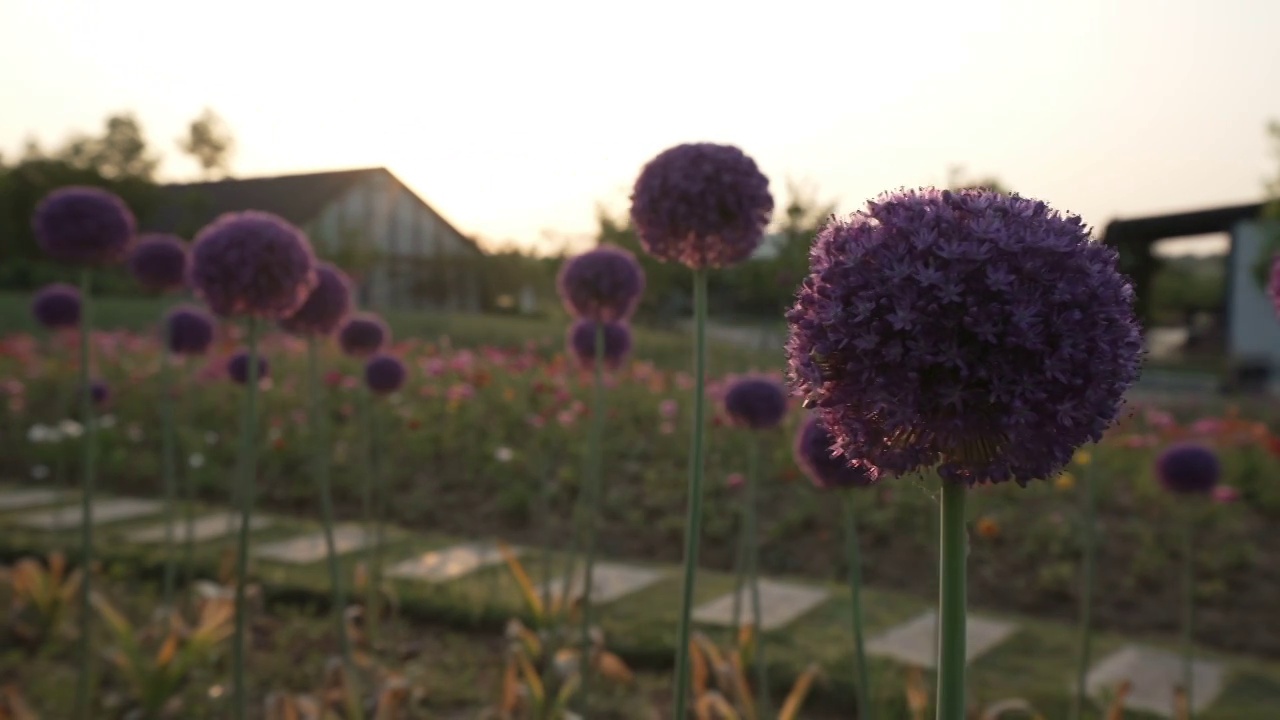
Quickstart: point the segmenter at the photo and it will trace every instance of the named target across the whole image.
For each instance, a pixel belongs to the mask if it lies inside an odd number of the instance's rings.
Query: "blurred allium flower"
[[[611,322],[627,319],[633,312],[645,285],[644,273],[636,259],[629,251],[613,246],[603,245],[569,259],[561,267],[557,280],[558,290],[566,309],[575,316],[589,320]]]
[[[39,324],[50,329],[74,328],[79,325],[81,314],[81,298],[78,290],[73,286],[62,283],[53,283],[41,288],[35,295],[31,304],[32,315]]]
[[[390,330],[384,321],[374,313],[354,313],[343,322],[339,330],[339,343],[344,353],[353,356],[362,357],[374,354],[390,341]]]
[[[510,462],[514,457],[514,452],[510,447],[502,446],[495,450],[494,454],[495,458],[498,462],[505,463]]]
[[[1214,502],[1225,504],[1232,503],[1238,501],[1240,497],[1240,491],[1234,487],[1226,485],[1219,485],[1214,487],[1211,493],[1211,497]]]
[[[242,350],[233,355],[228,361],[226,366],[228,377],[237,384],[244,385],[249,382],[249,355],[247,351]],[[257,353],[257,380],[260,382],[269,376],[269,363],[263,355]]]
[[[1158,456],[1155,463],[1155,471],[1157,478],[1167,491],[1181,494],[1211,494],[1217,485],[1221,474],[1221,465],[1216,453],[1208,447],[1195,444],[1182,444],[1169,447]]]
[[[723,267],[747,260],[760,243],[775,206],[766,179],[752,159],[736,147],[706,143],[677,145],[657,155],[644,166],[634,185],[630,215],[645,252],[663,261],[677,261],[691,268]]]
[[[399,358],[385,354],[380,354],[371,358],[365,365],[365,381],[368,388],[375,393],[382,395],[394,393],[402,387],[406,377],[406,368]]]
[[[315,260],[310,244],[302,231],[273,214],[256,211],[223,214],[197,233],[191,249],[190,281],[193,288],[215,314],[224,317],[247,315],[273,319],[283,318],[298,309],[316,283]]]
[[[775,427],[785,418],[787,410],[787,397],[784,389],[778,382],[762,377],[747,377],[735,381],[728,389],[724,396],[724,405],[726,413],[735,424],[753,429],[767,429]]]
[[[568,350],[575,356],[583,367],[590,368],[594,366],[595,360],[596,323],[589,320],[578,320],[570,327],[567,339]],[[627,324],[615,322],[603,323],[603,356],[605,368],[617,368],[631,349],[631,335]]]
[[[163,332],[168,349],[172,354],[191,356],[205,354],[214,339],[214,319],[202,309],[191,305],[182,305],[171,310],[165,317]]]
[[[140,285],[152,291],[166,291],[178,289],[185,285],[188,267],[187,245],[178,237],[166,234],[149,234],[143,236],[137,241],[129,252],[127,263],[131,273]]]
[[[41,200],[34,213],[33,228],[41,249],[52,258],[61,262],[82,265],[98,265],[116,261],[122,256],[135,234],[136,224],[133,213],[117,195],[94,187],[69,186],[52,191]]]
[[[298,310],[280,322],[281,328],[287,332],[302,336],[320,336],[332,334],[351,309],[351,283],[345,273],[329,263],[320,263],[317,267],[317,283]]]
[[[835,439],[824,425],[819,414],[813,414],[803,422],[797,432],[793,448],[796,463],[815,485],[822,489],[841,489],[867,486],[875,483],[879,477],[879,470],[864,460],[847,461],[845,456],[836,454]]]
[[[679,403],[674,399],[667,398],[659,403],[659,413],[661,417],[668,420],[673,419],[677,416],[679,409]]]
[[[787,348],[792,384],[822,413],[842,450],[862,457],[888,474],[899,475],[935,465],[943,478],[975,483],[1052,477],[1084,442],[1099,440],[1118,412],[1125,390],[1136,380],[1142,353],[1140,330],[1132,311],[1133,287],[1116,269],[1116,251],[1093,241],[1080,218],[1051,211],[1043,202],[981,190],[951,191],[924,189],[885,194],[847,220],[833,220],[819,235],[811,251],[811,270],[788,317],[791,328]]]
[[[104,406],[110,398],[110,391],[108,385],[103,381],[99,379],[90,380],[89,391],[92,404],[95,408],[100,408]],[[75,398],[81,397],[82,390],[78,389]],[[83,388],[82,384],[79,388]]]
[[[731,490],[737,490],[745,485],[745,477],[742,473],[738,473],[730,473],[726,478],[726,485]]]

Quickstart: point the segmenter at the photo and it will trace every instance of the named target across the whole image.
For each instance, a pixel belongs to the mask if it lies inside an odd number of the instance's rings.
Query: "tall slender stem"
[[[79,671],[76,699],[76,716],[84,720],[91,717],[91,679],[93,668],[91,595],[93,551],[92,499],[95,485],[96,464],[96,420],[93,406],[90,373],[91,356],[90,335],[92,325],[91,270],[86,268],[81,270],[81,292],[82,304],[79,334],[80,347],[79,388],[82,420],[84,427],[82,438],[82,468],[80,558],[82,571],[79,602]]]
[[[550,508],[551,504],[552,486],[551,468],[552,466],[551,455],[544,446],[545,441],[538,443],[536,447],[540,457],[541,471],[539,477],[541,485],[538,489],[536,512],[540,533],[540,564],[541,594],[543,614],[539,619],[540,629],[545,629],[550,616],[550,610],[552,599],[551,559],[552,537]],[[539,433],[539,439],[543,438],[545,434]]]
[[[385,505],[387,494],[385,483],[385,469],[382,464],[380,414],[378,407],[370,406],[369,411],[369,450],[370,464],[373,480],[373,525],[374,537],[369,576],[370,603],[368,621],[369,640],[371,647],[375,647],[379,637],[381,597],[382,570],[385,528]]]
[[[1193,644],[1194,602],[1194,568],[1192,548],[1193,519],[1189,511],[1183,519],[1182,548],[1183,561],[1182,654],[1182,671],[1183,677],[1182,682],[1187,710],[1186,720],[1194,720],[1193,691],[1193,672],[1194,650]]]
[[[705,390],[707,291],[707,269],[694,270],[693,284],[695,330],[694,335],[694,411],[690,461],[681,609],[677,632],[676,684],[674,702],[675,710],[673,718],[684,720],[688,703],[690,676],[690,651],[691,619],[699,552],[702,512],[704,463]]]
[[[373,442],[371,422],[371,410],[368,390],[363,390],[358,393],[357,404],[358,419],[362,438],[361,448],[363,464],[366,470],[361,496],[362,516],[362,538],[370,538],[373,534],[373,495],[375,482],[372,453]],[[375,634],[377,595],[372,580],[372,562],[366,563],[365,584],[365,625],[368,639],[372,644]]]
[[[159,379],[162,390],[160,402],[161,430],[161,462],[165,515],[165,559],[163,583],[163,606],[168,612],[173,610],[175,575],[176,549],[174,540],[176,481],[176,453],[173,393],[174,389],[171,354],[169,348],[167,324],[164,332]]]
[[[1096,556],[1096,509],[1095,482],[1093,474],[1088,467],[1083,467],[1084,503],[1081,527],[1083,552],[1081,574],[1080,620],[1076,683],[1075,693],[1071,710],[1071,720],[1081,720],[1087,702],[1087,675],[1091,657],[1091,615]]]
[[[748,556],[749,530],[747,523],[747,512],[748,494],[744,487],[740,491],[737,520],[738,526],[737,546],[735,550],[734,568],[734,591],[731,608],[731,629],[730,642],[732,647],[736,647],[740,641],[742,624],[742,596],[746,587],[746,579]]]
[[[767,665],[764,634],[762,624],[762,612],[759,579],[759,552],[760,540],[758,526],[758,511],[760,474],[759,443],[752,441],[748,449],[748,469],[746,509],[746,536],[748,540],[748,583],[750,588],[753,634],[755,641],[754,662],[757,676],[756,689],[756,714],[760,717],[767,717],[771,714]]]
[[[603,376],[604,354],[604,326],[602,322],[596,322],[594,335],[593,400],[592,422],[589,430],[586,474],[588,505],[583,519],[586,557],[584,571],[580,661],[582,670],[579,697],[581,710],[584,717],[588,715],[590,683],[593,674],[591,652],[592,595],[596,552],[596,529],[598,524],[602,477],[602,437],[605,418],[605,397]]]
[[[941,496],[939,639],[937,710],[937,720],[964,720],[966,709],[965,701],[966,639],[966,569],[967,539],[965,509],[967,487],[961,483],[943,480]]]
[[[186,462],[182,463],[182,486],[181,490],[184,508],[184,531],[182,569],[182,586],[189,602],[194,559],[195,509],[195,479],[197,468],[192,468],[189,456]]]
[[[855,657],[857,665],[857,683],[856,692],[859,720],[867,720],[871,718],[869,671],[865,649],[863,627],[863,614],[861,600],[861,571],[860,548],[856,520],[857,514],[854,490],[844,491],[844,511],[847,559],[849,564],[849,583],[851,602],[851,627],[854,639]]]
[[[245,720],[248,716],[248,695],[245,678],[246,640],[246,591],[248,568],[249,535],[256,477],[256,459],[258,443],[256,397],[259,383],[258,320],[251,315],[247,322],[248,373],[246,389],[245,413],[241,441],[240,481],[237,497],[240,507],[240,516],[236,570],[235,611],[235,632],[233,646],[233,685],[234,711],[236,720]]]

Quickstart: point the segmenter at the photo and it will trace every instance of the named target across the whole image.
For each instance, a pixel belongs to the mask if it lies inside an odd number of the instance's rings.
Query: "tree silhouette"
[[[230,169],[230,160],[233,153],[235,142],[230,130],[222,119],[211,109],[207,108],[189,124],[187,136],[177,139],[178,147],[185,153],[193,157],[200,166],[205,179],[214,179],[227,174]]]
[[[53,155],[52,159],[64,162],[74,168],[94,171],[106,179],[113,180],[135,179],[151,181],[160,158],[149,153],[144,133],[136,117],[131,112],[122,112],[107,117],[104,135],[97,137],[81,134],[74,137],[62,148]],[[27,149],[29,155],[40,155],[39,146],[31,140]]]

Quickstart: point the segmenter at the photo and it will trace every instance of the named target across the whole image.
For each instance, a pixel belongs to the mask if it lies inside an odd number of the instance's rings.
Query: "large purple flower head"
[[[557,279],[559,292],[566,308],[574,316],[595,321],[611,322],[627,319],[633,312],[645,285],[645,276],[634,255],[624,249],[612,246],[601,246],[569,259],[562,265]]]
[[[69,186],[55,190],[44,197],[35,209],[33,220],[33,228],[40,246],[50,257],[61,262],[80,265],[99,265],[116,261],[124,254],[136,231],[136,222],[133,214],[123,200],[113,193],[94,187]]]
[[[176,236],[164,234],[148,234],[139,238],[130,251],[127,262],[130,271],[136,280],[145,288],[155,291],[166,291],[178,289],[185,285],[188,266],[187,248],[185,243]]]
[[[865,459],[891,476],[937,466],[942,478],[969,484],[1054,477],[1081,444],[1099,440],[1118,412],[1124,391],[1137,379],[1143,348],[1130,284],[1116,269],[1116,251],[1092,240],[1080,217],[1060,215],[1039,201],[982,190],[948,191],[921,189],[884,194],[847,220],[834,220],[821,231],[811,251],[811,267],[787,316],[791,328],[787,351],[792,382],[810,406],[819,407],[842,452]]]
[[[316,283],[315,260],[310,244],[302,231],[274,214],[256,211],[223,214],[198,232],[193,243],[190,272],[191,286],[215,314],[224,317],[244,315],[278,320],[291,314],[301,306]]]
[[[90,401],[94,409],[100,409],[104,408],[110,399],[111,395],[109,387],[102,379],[90,379],[89,388]],[[77,407],[84,387],[83,385],[79,385],[77,389]]]
[[[250,368],[248,352],[242,350],[233,355],[227,362],[227,369],[228,377],[234,382],[241,385],[246,385],[249,381],[249,372]],[[269,363],[263,355],[259,354],[255,357],[257,361],[257,378],[258,382],[269,376]]]
[[[823,489],[843,489],[873,485],[879,478],[879,469],[863,460],[847,461],[846,457],[834,450],[835,438],[827,429],[818,415],[814,413],[802,423],[796,434],[793,450],[795,461],[816,487]]]
[[[663,261],[677,261],[691,268],[723,267],[746,260],[759,246],[775,206],[766,179],[752,159],[735,146],[695,143],[675,146],[657,155],[645,165],[636,181],[632,195],[631,218],[645,252]]]
[[[365,366],[365,381],[368,388],[373,392],[380,395],[385,395],[393,393],[401,388],[406,378],[406,369],[402,361],[397,357],[386,354],[378,354],[369,359]]]
[[[1221,475],[1221,464],[1215,452],[1209,448],[1198,444],[1182,444],[1172,446],[1162,452],[1156,460],[1155,467],[1156,475],[1161,484],[1172,493],[1187,494],[1209,495],[1217,485]]]
[[[34,295],[31,305],[32,315],[39,324],[50,329],[61,329],[78,327],[81,316],[81,295],[75,287],[62,283],[53,283],[42,288]]]
[[[307,297],[303,305],[291,315],[281,320],[280,325],[283,330],[292,334],[304,336],[322,336],[331,334],[351,309],[351,283],[346,274],[331,264],[321,262],[317,267],[318,282]]]
[[[164,320],[163,334],[169,351],[173,354],[191,356],[204,354],[212,344],[215,326],[213,318],[202,309],[191,305],[181,305],[168,312]]]
[[[343,352],[353,357],[366,357],[374,354],[390,341],[391,333],[385,322],[378,315],[371,313],[364,312],[351,315],[340,326],[338,338]]]
[[[594,367],[596,352],[596,333],[597,323],[587,320],[578,320],[569,329],[567,336],[567,348],[585,369]],[[603,352],[604,366],[611,369],[619,366],[630,351],[631,347],[631,334],[627,324],[616,322],[607,322],[602,325]]]
[[[724,409],[734,423],[752,429],[767,429],[775,427],[785,418],[787,410],[787,396],[785,390],[778,382],[764,377],[745,377],[737,380],[730,385],[724,397]]]

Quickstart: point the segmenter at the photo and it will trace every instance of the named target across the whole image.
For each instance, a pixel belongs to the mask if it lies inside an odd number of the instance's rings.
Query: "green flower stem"
[[[861,572],[860,545],[857,533],[856,520],[857,515],[855,490],[846,490],[844,494],[844,511],[847,559],[849,564],[849,584],[851,600],[851,627],[854,638],[855,658],[857,665],[857,687],[858,719],[869,720],[872,716],[870,700],[871,686],[869,682],[869,671],[864,642],[863,615],[861,600]]]
[[[943,480],[941,498],[939,634],[939,648],[937,668],[937,720],[964,720],[966,711],[965,695],[966,633],[966,568],[967,540],[965,506],[967,487],[962,483]]]
[[[1082,552],[1079,642],[1075,693],[1071,709],[1070,720],[1081,720],[1087,703],[1086,680],[1091,657],[1091,610],[1096,558],[1096,491],[1094,475],[1087,466],[1081,469],[1084,491],[1081,530]]]
[[[172,612],[174,596],[176,549],[174,540],[176,481],[176,452],[173,391],[174,387],[171,355],[168,349],[168,341],[166,328],[161,358],[159,380],[162,390],[160,401],[161,431],[161,461],[165,514],[165,556],[162,597],[165,610]]]
[[[362,390],[357,393],[357,413],[362,436],[361,448],[363,464],[366,469],[365,481],[362,485],[361,503],[362,509],[362,537],[367,538],[374,534],[373,527],[374,487],[376,483],[373,466],[373,445],[372,412],[369,401],[370,392]],[[373,584],[371,563],[366,563],[367,569],[366,576],[364,620],[369,642],[374,640],[377,609],[377,598],[376,589]]]
[[[1191,513],[1187,512],[1183,520],[1182,546],[1183,562],[1183,579],[1182,635],[1181,642],[1182,646],[1183,676],[1182,682],[1187,708],[1186,720],[1194,720],[1193,699],[1193,672],[1194,650],[1193,644],[1194,602],[1194,565],[1192,548],[1193,518]]]
[[[93,551],[92,499],[95,485],[96,461],[96,419],[93,407],[90,383],[90,369],[91,359],[90,334],[92,326],[91,270],[87,268],[81,270],[81,319],[79,331],[80,359],[79,373],[81,412],[84,429],[82,437],[82,467],[80,556],[82,572],[79,602],[79,669],[76,698],[76,715],[83,720],[91,718],[91,679],[93,667],[91,595]]]
[[[541,593],[543,612],[542,617],[538,618],[539,629],[545,629],[550,612],[552,576],[551,565],[552,532],[551,521],[552,481],[551,475],[553,464],[551,459],[552,455],[545,447],[544,435],[540,434],[536,450],[539,454],[541,487],[538,488],[536,511],[537,516],[536,520],[540,531],[540,577],[542,582]]]
[[[245,401],[245,413],[241,437],[240,481],[236,497],[239,503],[240,516],[236,570],[235,609],[235,628],[232,660],[234,717],[238,720],[246,720],[249,716],[249,702],[245,671],[246,649],[246,591],[248,568],[249,535],[256,478],[256,459],[258,446],[256,397],[258,390],[258,320],[251,316],[247,322],[248,372]]]
[[[760,474],[759,442],[752,441],[748,449],[748,472],[746,494],[746,536],[748,540],[748,580],[751,596],[753,636],[755,641],[754,663],[757,675],[756,690],[756,714],[762,718],[771,715],[765,642],[761,616],[762,612],[759,582],[759,552],[760,540],[758,526],[758,514]]]
[[[686,717],[691,679],[690,668],[690,653],[691,619],[699,552],[702,515],[704,468],[705,391],[707,293],[707,269],[698,269],[694,271],[693,284],[695,329],[694,338],[694,406],[689,475],[681,612],[677,629],[677,646],[674,708],[673,718],[682,720]]]
[[[333,531],[334,515],[331,485],[327,406],[322,400],[319,377],[317,340],[309,337],[307,345],[307,380],[309,412],[311,423],[311,453],[313,468],[321,503],[321,513],[325,536],[327,565],[332,595],[332,614],[337,628],[343,660],[347,670],[349,711],[359,713],[361,709],[355,686],[355,669],[351,644],[344,617],[346,602],[345,587],[340,569]]]
[[[597,322],[595,327],[593,381],[593,403],[592,422],[589,429],[586,474],[585,472],[587,505],[583,520],[583,532],[585,536],[585,561],[583,585],[583,600],[580,643],[581,684],[578,696],[581,713],[588,717],[590,682],[592,678],[591,645],[590,632],[592,620],[592,604],[591,600],[596,552],[596,531],[599,521],[602,478],[602,438],[605,421],[605,394],[603,374],[604,356],[604,323]]]
[[[369,603],[368,630],[370,646],[375,647],[379,637],[383,554],[385,543],[385,523],[387,494],[385,471],[382,463],[380,438],[382,434],[379,408],[371,406],[368,414],[370,431],[369,436],[369,454],[373,485],[373,527],[374,539],[368,576],[370,604]]]
[[[194,569],[195,497],[195,477],[198,469],[191,467],[189,460],[183,464],[181,493],[184,507],[184,545],[182,566],[182,585],[188,601],[190,597],[192,576]]]
[[[749,538],[746,519],[748,498],[744,488],[740,492],[739,504],[737,520],[738,526],[738,537],[734,563],[734,592],[732,602],[730,641],[730,647],[737,647],[741,635],[742,595],[746,586],[747,559]]]

